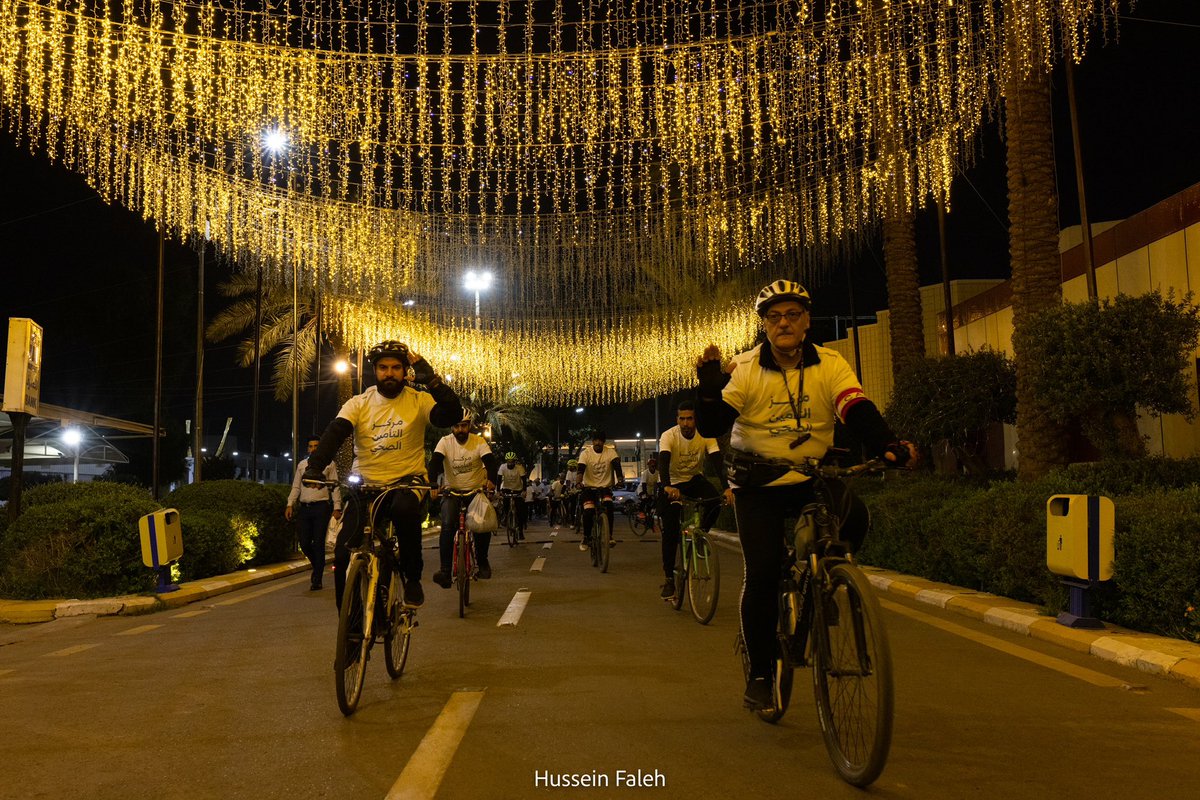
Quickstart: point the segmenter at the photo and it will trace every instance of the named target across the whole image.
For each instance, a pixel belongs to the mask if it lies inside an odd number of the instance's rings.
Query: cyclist
[[[484,489],[490,493],[496,489],[498,462],[484,438],[471,432],[471,414],[469,410],[464,412],[463,419],[453,425],[450,433],[439,440],[430,461],[429,474],[432,482],[436,482],[445,470],[447,488],[456,492],[472,492]],[[463,504],[471,499],[448,493],[443,498],[441,511],[440,556],[440,568],[433,576],[433,581],[444,589],[452,586],[452,559],[455,536],[459,526],[460,511]],[[474,532],[474,539],[479,579],[489,579],[492,574],[489,559],[490,532]]]
[[[658,509],[662,524],[662,562],[666,578],[660,596],[665,599],[673,597],[675,592],[674,577],[675,559],[681,533],[681,499],[712,500],[722,495],[704,475],[704,463],[706,458],[718,476],[723,489],[728,490],[719,447],[716,440],[697,435],[696,429],[695,405],[686,400],[677,407],[677,424],[662,434],[659,445],[663,490],[658,499]],[[719,514],[719,504],[710,502],[702,514],[701,525],[705,531],[709,530]]]
[[[368,484],[387,484],[406,479],[421,483],[429,481],[424,458],[424,435],[427,426],[448,427],[463,417],[463,409],[455,392],[436,375],[428,362],[401,342],[389,340],[372,347],[367,356],[374,370],[376,385],[349,399],[326,429],[304,475],[304,480],[322,480],[324,468],[332,461],[342,442],[353,433],[353,472]],[[390,519],[395,526],[406,603],[415,606],[423,605],[421,539],[421,525],[429,497],[426,491],[400,490],[391,492],[372,522],[372,528]],[[340,607],[351,549],[359,545],[374,492],[358,491],[359,502],[348,504],[334,552],[335,600]],[[389,580],[391,566],[385,558],[383,581]],[[419,391],[413,384],[422,384],[427,391]]]
[[[567,517],[571,524],[575,523],[577,511],[579,488],[578,461],[570,458],[567,463],[567,469],[564,481],[564,503],[567,513]]]
[[[586,551],[592,532],[595,510],[598,503],[606,502],[605,512],[611,529],[613,521],[612,488],[624,482],[619,456],[614,445],[607,443],[606,433],[601,430],[594,430],[591,435],[591,445],[582,449],[577,460],[576,472],[581,488],[580,498],[583,511],[583,537],[579,549]],[[615,545],[615,539],[610,543]]]
[[[505,463],[499,467],[498,474],[502,495],[506,496],[505,508],[508,508],[507,497],[512,496],[515,502],[516,518],[515,522],[518,532],[518,539],[524,540],[524,532],[526,513],[524,494],[525,494],[526,476],[525,468],[517,462],[517,457],[515,452],[510,451],[505,454]]]
[[[650,505],[657,495],[660,481],[660,475],[657,458],[652,456],[647,459],[646,468],[639,477],[637,492],[639,496],[639,509],[648,513]]]
[[[714,438],[731,430],[730,448],[725,459],[725,471],[730,481],[745,564],[745,574],[740,609],[741,629],[750,663],[750,676],[745,689],[744,706],[756,710],[773,707],[772,669],[777,618],[776,589],[781,574],[785,517],[794,517],[813,497],[807,478],[786,468],[809,457],[823,458],[833,442],[835,421],[840,420],[859,437],[868,453],[902,465],[917,459],[913,444],[898,441],[840,353],[807,341],[811,304],[810,294],[797,282],[778,279],[760,290],[754,308],[764,324],[766,342],[736,356],[724,370],[719,348],[710,344],[696,362],[699,385],[696,413],[698,432]],[[840,481],[830,480],[835,501],[841,509],[842,534],[854,549],[861,545],[870,524],[867,509]]]

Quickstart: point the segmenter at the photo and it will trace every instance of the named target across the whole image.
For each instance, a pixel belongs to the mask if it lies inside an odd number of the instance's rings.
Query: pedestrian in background
[[[290,521],[296,518],[298,528],[300,548],[312,566],[311,590],[321,590],[325,561],[325,540],[331,517],[340,521],[342,514],[340,493],[325,487],[315,488],[302,485],[301,478],[308,465],[309,458],[305,458],[297,466],[291,490],[285,511],[285,518]],[[336,464],[330,463],[322,473],[327,481],[338,481]],[[307,440],[307,451],[310,456],[317,449],[320,439],[314,436]],[[299,515],[294,511],[299,501]]]

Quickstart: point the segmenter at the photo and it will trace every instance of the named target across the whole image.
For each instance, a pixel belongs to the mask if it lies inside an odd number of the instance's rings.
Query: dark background
[[[152,419],[157,235],[153,227],[122,208],[106,205],[80,177],[21,147],[7,131],[0,136],[0,317],[30,317],[44,327],[43,401],[147,423]],[[1171,0],[1141,0],[1134,16],[1122,19],[1119,44],[1096,41],[1076,76],[1090,217],[1094,222],[1124,218],[1200,181],[1200,83],[1195,76],[1196,53],[1200,51],[1200,3]],[[1004,144],[994,123],[983,135],[976,165],[955,180],[947,231],[951,277],[1008,277]],[[164,419],[179,436],[194,404],[197,252],[170,242],[166,248]],[[852,275],[859,315],[887,307],[883,258],[878,244],[855,258],[831,265],[810,285],[816,304],[814,335],[821,342],[843,329],[849,309],[847,275]],[[238,448],[249,450],[253,370],[235,366],[233,340],[206,347],[205,432],[216,436],[231,415]],[[599,424],[613,437],[653,436],[655,403],[648,401],[629,406],[548,411],[561,430]],[[1058,153],[1061,227],[1079,223],[1064,77],[1060,68],[1055,75],[1055,140]],[[260,452],[274,454],[290,450],[290,405],[272,399],[267,362],[261,399]],[[917,218],[922,284],[940,282],[936,214],[927,208]],[[322,409],[316,410],[310,388],[301,404],[301,434],[324,425],[336,410],[331,382],[324,384]],[[222,303],[215,287],[230,271],[209,254],[205,300],[209,319]],[[659,399],[660,429],[673,424],[676,395]]]

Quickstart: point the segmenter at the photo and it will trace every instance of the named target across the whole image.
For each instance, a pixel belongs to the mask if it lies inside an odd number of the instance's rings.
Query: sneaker
[[[445,589],[449,589],[452,585],[452,581],[448,571],[442,570],[438,570],[432,577],[433,582]]]
[[[617,544],[617,540],[613,539],[610,539],[609,544],[610,548],[615,547]]]
[[[755,677],[747,680],[744,696],[744,707],[753,711],[762,711],[771,710],[774,706],[773,688],[769,678]]]
[[[589,546],[588,541],[584,540],[580,542],[579,547],[580,551],[586,552],[589,550]]]
[[[419,580],[412,580],[410,581],[404,581],[404,589],[405,605],[412,607],[419,607],[423,605],[424,601],[424,596],[423,589]]]
[[[321,582],[310,583],[310,591],[316,591],[323,589]]]
[[[666,601],[675,597],[675,587],[673,578],[668,578],[661,587],[660,597]]]
[[[478,579],[490,579],[492,576],[492,571],[489,565],[480,565],[478,569]]]

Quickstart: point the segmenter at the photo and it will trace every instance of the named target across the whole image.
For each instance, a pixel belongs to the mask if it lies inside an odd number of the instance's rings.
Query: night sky
[[[46,330],[42,398],[47,402],[148,423],[152,417],[157,236],[152,226],[122,208],[105,205],[81,178],[20,147],[7,132],[0,132],[0,318],[31,317]],[[1090,216],[1094,222],[1124,218],[1200,181],[1200,83],[1195,74],[1196,55],[1200,50],[1200,4],[1189,0],[1140,0],[1135,17],[1122,20],[1120,44],[1095,45],[1076,75]],[[1004,148],[994,125],[984,134],[977,165],[955,181],[947,227],[951,277],[1008,277]],[[166,257],[165,419],[180,430],[194,403],[197,258],[195,251],[168,242]],[[206,433],[218,433],[228,415],[243,449],[249,448],[252,371],[235,366],[233,342],[207,346],[205,378]],[[832,338],[832,323],[819,318],[848,313],[845,270],[852,269],[859,314],[886,307],[882,255],[875,248],[850,265],[840,264],[813,291],[817,306],[816,338]],[[1064,81],[1058,70],[1055,97],[1061,226],[1079,224]],[[653,428],[653,402],[630,409],[589,409],[586,414],[561,413],[564,430],[578,421],[606,424],[610,436],[625,438]],[[264,384],[260,435],[262,452],[277,453],[290,449],[290,404],[278,404]],[[935,213],[928,209],[917,216],[923,284],[940,281]],[[209,254],[207,298],[209,317],[221,302],[215,287],[230,271]],[[311,389],[301,406],[302,434],[315,425]],[[661,427],[673,425],[673,398],[660,401]],[[320,415],[322,427],[335,410],[331,401]]]

